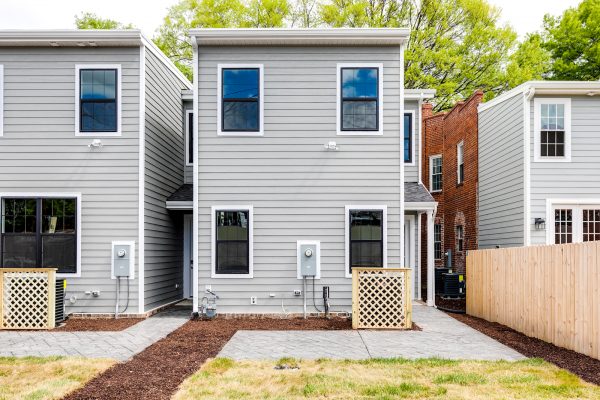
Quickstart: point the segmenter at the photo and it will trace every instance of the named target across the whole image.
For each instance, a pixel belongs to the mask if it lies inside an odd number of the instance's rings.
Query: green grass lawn
[[[26,357],[22,358],[10,357],[0,357],[0,400],[34,400],[59,399],[68,393],[82,386],[91,379],[114,364],[111,360],[88,359],[71,357]]]
[[[237,362],[227,359],[216,359],[208,362],[197,372],[184,382],[175,396],[174,400],[201,399],[364,399],[567,399],[600,399],[600,387],[581,381],[577,376],[538,359],[531,359],[517,362],[455,361],[437,359],[407,360],[402,359],[355,361],[334,361],[330,360],[302,361],[289,360],[253,362],[249,361]],[[300,369],[275,369],[277,365],[296,366]]]

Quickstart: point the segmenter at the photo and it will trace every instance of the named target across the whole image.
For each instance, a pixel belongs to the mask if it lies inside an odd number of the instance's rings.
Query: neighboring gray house
[[[600,82],[535,81],[526,83],[479,107],[479,244],[481,248],[520,246],[591,241],[600,239],[600,144]]]
[[[314,245],[319,268],[316,279],[309,281],[308,295],[312,310],[313,285],[317,303],[321,308],[321,287],[329,286],[333,310],[351,310],[351,266],[402,267],[419,268],[419,213],[427,213],[431,233],[436,204],[420,181],[420,102],[433,96],[433,91],[408,91],[403,88],[403,52],[409,31],[402,29],[199,29],[191,32],[194,49],[194,73],[193,108],[195,112],[192,141],[193,163],[190,186],[185,186],[166,203],[170,209],[189,210],[194,215],[186,224],[186,245],[196,267],[183,273],[193,279],[194,312],[198,309],[207,288],[219,294],[218,307],[221,312],[240,313],[296,313],[302,311],[302,298],[296,291],[303,289],[299,273],[300,245]],[[433,234],[429,254],[433,267]],[[416,278],[413,287],[420,287]]]
[[[67,311],[71,313],[109,313],[115,310],[115,281],[111,270],[116,246],[128,246],[132,251],[113,263],[122,264],[130,277],[121,284],[122,311],[132,314],[143,314],[162,305],[181,299],[183,295],[183,214],[169,212],[165,206],[166,199],[184,183],[184,117],[182,91],[188,93],[192,86],[164,55],[136,30],[121,31],[0,31],[0,197],[2,208],[2,227],[0,245],[0,267],[57,267],[61,276],[67,278]]]

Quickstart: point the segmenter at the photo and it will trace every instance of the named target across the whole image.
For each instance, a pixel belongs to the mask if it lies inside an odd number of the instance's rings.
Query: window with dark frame
[[[582,214],[583,212],[582,224],[583,242],[594,241],[600,240],[600,209],[583,209]]]
[[[463,252],[464,250],[464,229],[463,225],[457,225],[456,228],[456,242],[457,252]]]
[[[77,273],[77,222],[76,218],[77,200],[73,198],[2,198],[2,220],[0,264],[3,268],[57,268],[59,273]]]
[[[443,186],[442,163],[442,156],[431,157],[431,191],[441,191]]]
[[[436,260],[441,260],[442,258],[442,225],[440,224],[434,224],[434,256]]]
[[[79,119],[79,132],[117,132],[117,94],[119,89],[117,86],[117,69],[81,69],[79,72],[79,92],[80,96],[79,101],[79,110],[80,114]]]
[[[404,159],[405,163],[412,163],[413,145],[413,140],[412,142],[413,137],[412,133],[413,129],[412,124],[413,123],[412,118],[412,114],[408,113],[404,115]]]
[[[216,221],[215,250],[216,248],[215,274],[237,274],[246,275],[250,273],[249,252],[249,233],[251,228],[249,218],[249,210],[216,210]]]
[[[355,67],[357,68],[341,68],[341,131],[379,131],[379,69],[374,67],[364,68]]]
[[[222,84],[221,131],[226,132],[260,132],[260,108],[259,99],[261,95],[260,90],[260,72],[259,68],[223,68],[221,72],[222,74]]]
[[[193,130],[194,124],[194,113],[190,111],[187,115],[187,157],[188,155],[187,164],[193,164],[194,156]]]
[[[349,245],[350,259],[349,272],[351,272],[353,267],[383,267],[383,210],[349,210]]]
[[[540,145],[540,153],[541,157],[565,157],[565,104],[541,104]]]

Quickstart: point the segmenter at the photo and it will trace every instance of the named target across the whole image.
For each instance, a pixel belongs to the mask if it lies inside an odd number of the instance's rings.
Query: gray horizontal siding
[[[523,110],[523,96],[516,96],[486,110],[479,112],[478,142],[479,156],[479,247],[484,248],[522,246],[524,241],[524,162],[523,137],[524,133]]]
[[[219,310],[227,312],[300,312],[302,299],[293,296],[293,290],[302,288],[302,282],[296,278],[296,240],[321,240],[321,280],[316,282],[317,300],[321,297],[321,285],[330,285],[333,309],[349,309],[351,302],[351,280],[345,277],[344,205],[388,205],[388,266],[400,266],[398,261],[400,242],[399,183],[400,143],[398,99],[399,87],[398,48],[351,48],[262,47],[232,48],[200,47],[199,52],[199,145],[199,281],[201,294],[206,284],[219,294]],[[336,135],[336,63],[375,62],[384,64],[384,89],[383,136],[353,137]],[[217,137],[217,68],[218,64],[242,63],[264,64],[264,137]],[[227,204],[250,205],[254,206],[254,279],[210,279],[211,245],[210,206]],[[322,146],[329,141],[336,141],[340,149],[336,152],[325,151]],[[250,306],[250,296],[258,296],[258,306]]]
[[[40,48],[0,48],[0,64],[4,64],[4,136],[0,138],[0,192],[80,192],[82,196],[82,219],[81,278],[68,278],[67,297],[76,296],[77,300],[73,305],[67,302],[69,312],[114,312],[115,281],[110,279],[111,257],[110,243],[115,240],[138,240],[138,168],[139,126],[139,48],[131,48],[96,48],[92,49]],[[75,137],[75,64],[122,64],[122,137],[101,138],[104,145],[103,149],[91,150],[87,146],[95,136]],[[128,312],[137,312],[138,279],[130,281],[130,299]],[[101,297],[93,298],[83,292],[99,289]],[[121,297],[126,298],[125,285]]]

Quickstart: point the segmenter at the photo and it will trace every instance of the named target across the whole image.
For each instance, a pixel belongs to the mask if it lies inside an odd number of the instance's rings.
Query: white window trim
[[[117,279],[114,273],[114,260],[115,262],[113,251],[115,246],[126,245],[130,246],[131,251],[131,255],[129,261],[129,275],[128,280],[135,280],[135,241],[111,241],[111,280],[116,280]]]
[[[218,205],[211,207],[211,278],[216,279],[233,279],[244,278],[249,279],[253,278],[253,228],[254,230],[253,221],[253,205]],[[248,240],[249,252],[249,274],[217,274],[216,272],[216,211],[248,211],[249,229],[249,236]]]
[[[122,81],[121,64],[80,64],[75,66],[75,136],[94,137],[110,137],[121,136],[122,132]],[[117,130],[114,132],[80,132],[80,69],[117,69]]]
[[[316,254],[312,255],[316,258],[316,274],[313,279],[321,279],[321,248],[320,241],[316,240],[297,240],[297,279],[303,279],[301,272],[301,258],[302,260],[301,251],[301,245],[314,245],[316,248]]]
[[[4,67],[1,63],[0,66],[0,137],[2,137],[4,132]]]
[[[433,189],[433,161],[436,159],[442,159],[442,163],[443,161],[442,156],[441,154],[437,154],[429,157],[429,185],[430,193],[437,193],[442,192],[443,188],[443,179],[442,182],[442,189],[434,190]],[[442,168],[442,180],[443,178],[443,166]]]
[[[462,160],[463,170],[464,172],[464,141],[460,141],[457,145],[456,147],[457,155],[456,159],[457,161],[456,167],[457,177],[457,184],[461,184],[464,183],[464,176],[463,174],[463,179],[461,182],[460,177],[460,165],[461,165],[459,157],[459,149],[461,149],[461,156]]]
[[[217,136],[264,136],[264,99],[265,95],[264,90],[264,64],[218,64],[217,69]],[[257,68],[259,71],[259,132],[248,132],[242,131],[238,132],[234,131],[222,131],[222,69],[237,68],[241,69],[246,68]]]
[[[571,131],[571,98],[534,98],[534,128],[533,132],[534,138],[534,162],[571,162],[571,140],[572,136]],[[565,113],[564,119],[565,129],[565,156],[563,157],[552,156],[548,157],[543,157],[540,155],[541,137],[541,104],[560,104],[564,105]]]
[[[82,197],[81,193],[75,193],[67,192],[63,193],[55,192],[4,192],[0,194],[0,203],[4,197],[17,198],[75,198],[77,203],[77,227],[76,244],[77,248],[76,257],[76,273],[57,273],[56,276],[60,278],[70,278],[81,277],[81,236],[82,232],[81,228],[82,224],[81,216],[82,204]]]
[[[555,209],[573,209],[573,243],[579,243],[583,242],[582,222],[582,213],[580,211],[586,208],[596,208],[600,209],[600,198],[592,198],[588,199],[546,199],[546,244],[550,245],[555,243],[555,238],[554,213]]]
[[[416,164],[416,151],[415,147],[417,142],[415,125],[416,124],[415,117],[415,111],[413,110],[406,110],[405,109],[404,114],[411,114],[411,119],[412,123],[411,130],[412,130],[411,135],[411,143],[412,147],[411,162],[405,162],[404,166],[415,166]],[[402,138],[404,138],[404,134],[402,131]],[[404,155],[403,153],[402,158],[404,161]]]
[[[349,224],[350,220],[349,213],[353,210],[368,210],[383,211],[383,224],[382,228],[383,232],[383,268],[388,268],[387,259],[387,205],[345,205],[345,253],[344,276],[347,278],[352,278],[352,275],[349,270],[350,260],[350,228]]]
[[[377,136],[383,135],[383,63],[337,63],[336,84],[336,127],[337,135],[344,136]],[[342,96],[341,89],[341,72],[342,68],[378,68],[378,122],[378,131],[343,131],[341,124],[341,100]],[[401,136],[403,139],[403,132],[401,132]],[[404,158],[402,153],[402,160]]]
[[[189,158],[189,147],[190,135],[194,133],[189,131],[189,116],[190,114],[194,115],[194,110],[188,108],[185,112],[185,122],[184,126],[185,132],[185,139],[184,143],[185,143],[184,147],[185,151],[185,166],[193,166],[193,162]]]

